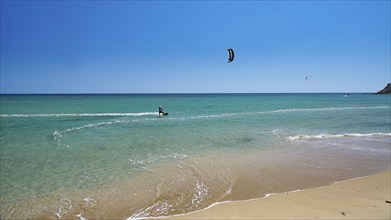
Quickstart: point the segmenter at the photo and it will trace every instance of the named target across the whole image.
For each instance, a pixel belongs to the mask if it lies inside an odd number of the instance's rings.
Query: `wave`
[[[157,115],[159,114],[156,112],[141,112],[139,113],[84,113],[56,114],[1,114],[0,117],[18,117],[25,118],[44,117],[121,117],[138,116]]]
[[[226,113],[210,115],[201,115],[182,118],[176,118],[184,120],[188,119],[211,119],[215,118],[232,117],[251,115],[273,114],[281,113],[300,112],[304,112],[325,111],[330,111],[351,110],[357,110],[378,109],[391,109],[391,107],[387,106],[372,106],[370,107],[343,107],[321,108],[312,108],[290,109],[282,109],[267,111],[252,112],[232,113]]]
[[[202,115],[186,117],[185,119],[198,119],[213,118],[230,117],[247,115],[266,114],[282,113],[297,112],[322,111],[328,111],[351,110],[355,110],[378,109],[391,109],[390,106],[364,106],[360,107],[341,107],[319,108],[303,108],[283,109],[255,112],[228,113],[217,114],[213,115]],[[13,118],[13,117],[20,118],[48,117],[128,117],[147,116],[151,115],[156,116],[159,114],[156,112],[140,112],[138,113],[67,113],[45,114],[0,114],[0,117]]]
[[[354,133],[334,134],[327,134],[311,135],[307,135],[301,134],[293,136],[289,136],[285,138],[290,141],[310,140],[324,139],[331,138],[344,138],[363,137],[391,137],[391,133],[384,133],[379,132],[375,133]]]
[[[383,155],[386,154],[386,155],[390,153],[389,143],[391,142],[391,133],[382,133],[379,132],[375,133],[356,133],[334,134],[305,135],[302,134],[286,137],[286,140],[294,142],[303,143],[311,143],[319,141],[321,142],[325,141],[326,142],[323,144],[312,145],[319,148],[327,147],[328,148],[330,147],[336,149],[349,149],[355,151],[378,153]],[[367,141],[372,142],[369,145]]]
[[[311,108],[293,109],[284,109],[272,111],[271,112],[279,113],[280,112],[296,112],[313,111],[327,111],[346,110],[356,110],[375,109],[382,109],[391,108],[390,106],[366,106],[368,107],[363,106],[361,107],[339,107],[321,108]]]

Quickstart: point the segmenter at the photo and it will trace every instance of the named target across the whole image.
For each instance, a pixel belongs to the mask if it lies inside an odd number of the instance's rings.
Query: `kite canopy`
[[[228,59],[228,63],[232,62],[234,59],[234,51],[230,48],[228,49],[227,49],[229,57]]]

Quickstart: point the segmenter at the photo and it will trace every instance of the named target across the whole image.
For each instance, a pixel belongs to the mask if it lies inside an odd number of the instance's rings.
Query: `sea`
[[[340,181],[369,175],[390,169],[391,143],[391,96],[357,93],[314,94],[90,94],[0,95],[0,219],[144,219],[179,215],[205,209],[217,203],[261,198],[274,193],[288,192],[327,185]],[[159,116],[158,107],[163,107],[168,116]]]

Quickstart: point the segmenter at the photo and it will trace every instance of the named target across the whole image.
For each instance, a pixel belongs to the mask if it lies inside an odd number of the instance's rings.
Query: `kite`
[[[228,59],[228,63],[232,62],[234,59],[234,51],[230,48],[228,49],[227,49],[229,57]]]

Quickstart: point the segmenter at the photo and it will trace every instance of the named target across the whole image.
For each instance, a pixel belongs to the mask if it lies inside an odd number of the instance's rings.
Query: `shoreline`
[[[391,185],[391,170],[389,170],[361,177],[336,182],[330,185],[282,193],[272,193],[261,198],[239,201],[226,201],[213,204],[205,209],[179,215],[157,218],[144,218],[147,219],[299,219],[319,218],[322,219],[339,219],[343,218],[356,219],[391,219]]]
[[[261,216],[257,208],[248,210],[246,204],[283,195],[291,195],[312,189],[321,188],[351,180],[360,179],[386,170],[390,173],[389,152],[352,152],[351,149],[339,150],[321,147],[323,143],[317,144],[315,149],[313,143],[291,143],[287,146],[270,150],[261,151],[255,155],[254,151],[229,153],[222,155],[211,154],[198,157],[189,157],[174,163],[169,162],[150,167],[149,172],[143,172],[131,179],[126,179],[86,191],[86,189],[76,191],[72,194],[63,193],[54,195],[50,197],[27,201],[23,205],[19,203],[19,207],[29,207],[33,204],[36,209],[26,209],[26,213],[21,209],[15,209],[11,206],[7,208],[12,212],[5,212],[4,218],[59,219],[94,219],[98,218],[113,219],[210,219],[216,218],[227,219],[232,218],[237,219],[248,218],[265,219],[284,218],[271,215],[265,217]],[[219,213],[208,214],[217,207],[224,206],[232,207],[232,204],[240,204]],[[233,210],[244,210],[238,215],[233,212],[231,217],[223,215]],[[166,209],[167,205],[177,205],[174,209],[183,208],[179,211]],[[184,205],[192,203],[198,208],[192,210]],[[279,213],[279,203],[275,203],[272,208]],[[313,218],[308,216],[297,217],[291,216],[285,218]],[[388,195],[390,189],[389,180],[388,185]],[[176,181],[178,176],[183,179]]]

